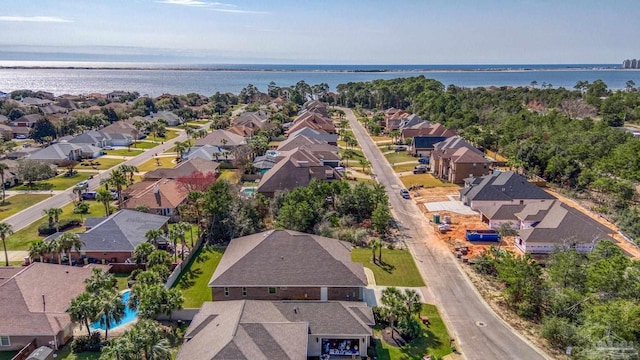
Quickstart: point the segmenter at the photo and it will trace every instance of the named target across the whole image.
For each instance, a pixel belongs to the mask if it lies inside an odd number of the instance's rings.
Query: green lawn
[[[238,184],[240,180],[241,176],[237,170],[229,169],[224,169],[223,171],[222,169],[218,178],[220,180],[225,180],[232,184]]]
[[[28,250],[31,243],[44,237],[38,235],[38,229],[39,225],[47,222],[48,218],[44,216],[26,227],[14,233],[6,239],[7,250]],[[105,216],[104,207],[100,202],[93,201],[86,202],[90,205],[89,214],[84,214],[83,219],[90,217],[101,217]],[[80,214],[73,214],[73,202],[62,207],[63,213],[60,218],[61,219],[75,218],[80,220]],[[79,231],[85,228],[77,228],[71,230]]]
[[[174,284],[174,287],[180,290],[185,300],[183,306],[185,308],[197,308],[201,307],[203,302],[212,300],[212,295],[211,290],[207,285],[222,256],[224,249],[218,248],[202,247],[200,251],[191,261]]]
[[[123,158],[109,158],[101,157],[90,161],[85,161],[81,163],[78,167],[80,169],[91,169],[104,170],[109,169],[125,161]]]
[[[355,150],[350,150],[353,152],[354,156],[350,159],[349,160],[349,164],[358,164],[359,160],[361,159],[365,159],[365,157],[362,151],[357,149]],[[346,150],[347,149],[338,149],[339,154],[342,158],[343,157]],[[346,164],[347,159],[343,159],[343,160]]]
[[[111,150],[105,151],[107,155],[122,156],[136,156],[141,154],[145,151],[141,150],[137,150],[133,149],[130,150],[126,149],[118,149],[116,150]]]
[[[60,349],[57,353],[56,360],[88,360],[99,359],[101,352],[85,352],[76,354],[71,351],[70,343]]]
[[[175,138],[178,136],[178,132],[175,130],[167,130],[164,137],[160,137],[159,140],[162,141],[167,141]]]
[[[402,172],[411,171],[416,167],[414,166],[419,165],[419,162],[418,161],[414,161],[416,162],[411,164],[407,164],[397,165],[393,166],[393,170],[396,172]]]
[[[5,203],[0,205],[0,221],[19,212],[51,196],[50,195],[44,194],[19,194],[6,198]]]
[[[118,291],[122,291],[128,289],[128,279],[129,273],[115,273],[113,274],[117,281],[117,285]]]
[[[85,172],[78,172],[72,176],[66,176],[63,174],[53,178],[37,182],[34,183],[31,187],[25,184],[15,187],[11,190],[65,190],[77,184],[82,181],[86,180],[93,174]]]
[[[17,351],[4,351],[0,352],[0,360],[10,360],[19,352]]]
[[[434,358],[440,359],[444,356],[451,353],[450,342],[450,337],[435,305],[422,304],[421,315],[428,316],[430,321],[430,327],[420,324],[423,331],[421,336],[411,341],[405,346],[401,348],[389,345],[380,340],[376,341],[376,352],[379,360],[422,360],[424,355],[430,355]],[[374,327],[374,333],[379,337],[381,330],[379,327]]]
[[[174,158],[176,157],[169,156],[165,157],[156,157],[155,159],[151,159],[138,166],[138,171],[142,172],[151,171],[155,170],[159,168],[173,168],[176,164],[172,162],[176,159]],[[158,167],[158,160],[160,165]]]
[[[147,141],[139,141],[131,146],[134,149],[151,149],[155,147],[159,144],[159,142]]]
[[[174,147],[171,147],[164,152],[165,153],[175,153],[176,151],[176,146],[172,146]]]
[[[191,125],[202,125],[206,124],[210,122],[210,120],[192,120],[194,121],[190,121],[186,124]]]
[[[413,185],[421,185],[426,188],[439,187],[444,187],[449,186],[454,187],[458,185],[443,182],[432,175],[433,174],[415,174],[403,176],[400,179],[403,184],[407,189]]]
[[[391,142],[393,139],[391,137],[385,136],[370,136],[373,141],[377,143],[380,142]]]
[[[353,248],[351,256],[353,261],[361,263],[366,267],[373,271],[377,285],[389,286],[412,287],[420,287],[425,285],[411,255],[407,250],[391,250],[384,248],[382,250],[382,258],[384,266],[380,266],[371,262],[372,251],[368,248]]]
[[[338,146],[345,148],[350,148],[345,141],[340,140],[338,141],[337,142]],[[358,145],[355,148],[351,148],[357,150],[357,149],[361,149],[360,148]]]
[[[384,155],[387,160],[390,164],[404,162],[410,161],[414,161],[418,158],[412,156],[408,151],[400,151]]]

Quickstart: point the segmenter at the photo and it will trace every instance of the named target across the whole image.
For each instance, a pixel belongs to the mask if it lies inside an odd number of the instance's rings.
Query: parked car
[[[96,192],[94,191],[91,191],[87,192],[83,192],[81,196],[83,200],[95,200],[96,198]]]
[[[410,195],[408,190],[406,189],[401,189],[400,192],[401,196],[406,199],[410,199]]]
[[[89,184],[88,185],[88,181],[82,181],[77,184],[77,187],[82,188],[88,188]]]
[[[413,174],[422,174],[427,173],[428,169],[429,168],[425,165],[417,165],[413,170]]]
[[[418,159],[419,163],[424,164],[429,164],[430,160],[430,158],[426,157],[422,157]]]
[[[105,150],[115,150],[115,148],[111,146],[106,146],[101,149]]]
[[[17,139],[27,139],[27,136],[23,134],[19,134],[14,137]]]
[[[406,151],[407,149],[407,147],[405,146],[396,146],[394,149],[395,152]]]

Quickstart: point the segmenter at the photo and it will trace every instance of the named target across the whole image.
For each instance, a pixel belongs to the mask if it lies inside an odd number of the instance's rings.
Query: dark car
[[[397,152],[406,151],[407,149],[407,147],[405,146],[398,146],[394,148],[394,151]]]
[[[430,158],[426,157],[422,157],[418,159],[419,163],[424,164],[429,164],[430,160]]]
[[[427,172],[428,171],[428,167],[425,165],[419,165],[415,167],[413,171],[414,174],[423,174]]]
[[[401,196],[406,199],[410,199],[410,195],[408,190],[406,189],[401,189],[400,192]]]
[[[83,192],[81,196],[83,200],[95,200],[96,198],[96,192],[92,191],[87,191],[89,192]]]

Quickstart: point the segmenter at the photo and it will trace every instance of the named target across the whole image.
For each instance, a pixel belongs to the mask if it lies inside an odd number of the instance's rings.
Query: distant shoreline
[[[193,66],[128,66],[36,66],[13,65],[0,65],[0,69],[5,70],[103,70],[126,71],[196,71],[219,72],[271,72],[280,73],[284,72],[301,73],[410,73],[423,72],[427,73],[440,72],[527,72],[550,71],[588,71],[595,70],[632,71],[638,69],[623,69],[618,66],[574,66],[561,67],[557,66],[541,67],[512,67],[458,68],[452,66],[449,68],[408,68],[404,69],[390,68],[368,69],[360,69],[355,66],[351,69],[344,68],[338,69],[315,68],[311,65],[306,68],[270,68],[266,67],[262,68],[205,67]]]

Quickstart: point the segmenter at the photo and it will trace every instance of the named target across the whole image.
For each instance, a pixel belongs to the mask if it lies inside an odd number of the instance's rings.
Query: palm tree
[[[86,285],[86,291],[97,294],[98,293],[106,291],[107,292],[116,292],[117,281],[115,277],[111,274],[103,271],[99,268],[92,268],[92,275],[84,281]]]
[[[190,148],[190,144],[186,141],[182,142],[179,141],[175,143],[175,149],[177,153],[177,159],[180,160],[181,160],[184,153],[186,151]]]
[[[32,243],[29,248],[29,255],[30,259],[33,259],[37,257],[40,259],[40,262],[43,262],[43,257],[50,252],[48,244],[41,240]]]
[[[375,238],[374,238],[370,240],[369,245],[371,247],[372,251],[372,260],[374,264],[376,261],[376,251],[381,244],[379,240]]]
[[[50,253],[58,255],[57,256],[58,260],[58,264],[62,264],[62,260],[61,256],[62,250],[61,245],[57,238],[51,240],[48,244],[48,249]]]
[[[69,265],[71,266],[72,264],[71,254],[71,250],[74,249],[79,252],[81,248],[84,244],[77,233],[66,232],[62,234],[57,238],[59,248],[68,256]]]
[[[178,229],[174,227],[169,230],[169,238],[172,240],[174,249],[174,262],[177,262],[177,242],[181,237],[180,233],[180,229]]]
[[[138,352],[137,345],[129,337],[125,335],[125,336],[112,340],[109,345],[104,347],[101,351],[100,359],[111,360],[130,360],[137,359]]]
[[[145,360],[167,360],[171,358],[170,348],[168,341],[164,336],[163,331],[155,320],[145,319],[140,319],[128,335],[132,342],[136,344],[142,353]]]
[[[360,160],[359,158],[359,163],[362,167],[362,171],[365,172],[365,170],[371,163],[365,158],[361,158]]]
[[[85,188],[80,186],[75,186],[72,191],[73,193],[77,195],[78,199],[78,202],[82,202],[82,194]]]
[[[117,169],[112,171],[110,178],[108,180],[109,185],[115,187],[118,195],[118,210],[122,207],[123,202],[122,193],[123,188],[128,185],[128,181],[126,175],[119,169]]]
[[[420,297],[416,291],[412,289],[405,289],[403,298],[405,302],[406,312],[407,310],[408,318],[412,314],[419,315],[421,310],[421,301]]]
[[[132,165],[122,164],[119,168],[120,171],[124,173],[124,174],[126,178],[128,174],[129,183],[132,184],[134,181],[134,175],[137,171],[138,173],[138,168],[136,166]]]
[[[346,167],[349,167],[349,159],[352,159],[355,155],[354,151],[349,149],[345,150],[342,156],[343,159],[346,159]]]
[[[180,235],[182,249],[181,253],[181,257],[184,261],[184,249],[186,246],[186,241],[185,237],[186,235],[186,231],[191,230],[191,248],[193,248],[193,237],[192,228],[190,224],[186,222],[180,222],[176,224],[175,223],[174,229],[175,227],[178,231],[179,237]]]
[[[2,205],[3,203],[4,205],[6,196],[5,195],[5,170],[7,170],[9,169],[8,165],[4,163],[0,163],[0,180],[2,183]]]
[[[60,208],[47,208],[49,209],[44,209],[43,212],[48,218],[49,228],[53,228],[55,223],[56,232],[59,232],[59,217],[62,213],[64,211]]]
[[[134,147],[137,147],[137,142],[140,135],[140,130],[148,125],[146,121],[137,120],[135,121],[134,121],[132,125],[134,126],[136,135],[134,141]]]
[[[96,193],[96,200],[99,202],[103,203],[105,210],[105,216],[109,216],[110,215],[109,206],[110,208],[109,203],[113,200],[113,196],[111,192],[109,190],[105,189],[98,189]]]
[[[105,341],[108,340],[108,332],[110,327],[121,320],[124,314],[125,307],[120,295],[114,291],[102,291],[98,297],[96,297],[97,301],[97,308],[100,315],[100,324],[105,326]]]
[[[8,254],[6,246],[6,237],[12,235],[13,233],[12,227],[10,224],[6,223],[0,223],[0,237],[2,240],[5,256],[5,266],[9,267]]]
[[[156,246],[156,249],[158,246],[158,240],[162,237],[163,233],[161,230],[157,229],[150,229],[152,230],[148,230],[145,234],[145,237],[148,242]]]
[[[68,310],[70,316],[72,321],[76,322],[83,323],[87,330],[89,338],[91,336],[90,323],[94,321],[98,310],[96,300],[91,294],[87,292],[82,292],[79,296],[72,300]]]
[[[395,145],[396,142],[396,139],[400,137],[400,135],[401,135],[399,130],[393,130],[388,134],[392,137],[392,141]]]

